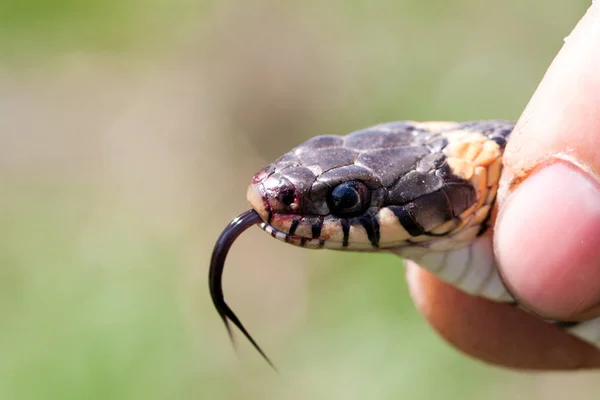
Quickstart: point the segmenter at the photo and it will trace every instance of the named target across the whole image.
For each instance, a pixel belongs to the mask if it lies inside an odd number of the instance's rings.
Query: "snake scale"
[[[333,135],[317,136],[296,147],[254,175],[246,195],[252,209],[240,215],[227,226],[217,241],[212,257],[209,278],[210,292],[215,306],[231,335],[228,319],[237,326],[269,363],[273,365],[224,300],[221,279],[226,255],[234,240],[250,226],[256,225],[278,240],[301,247],[356,251],[389,252],[414,261],[444,281],[474,296],[480,296],[493,301],[517,304],[503,283],[494,258],[491,230],[496,214],[495,200],[502,168],[502,154],[515,122],[498,120],[462,122],[425,122],[403,121],[380,124],[342,136]],[[547,321],[562,327],[575,336],[600,348],[600,318],[579,322]]]

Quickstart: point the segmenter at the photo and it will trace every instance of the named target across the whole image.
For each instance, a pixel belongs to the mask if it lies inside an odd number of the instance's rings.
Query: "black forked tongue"
[[[228,252],[233,243],[239,236],[243,232],[252,226],[263,221],[255,210],[251,209],[240,215],[230,222],[221,234],[218,239],[213,250],[209,272],[209,283],[210,293],[215,307],[222,319],[224,323],[232,343],[234,343],[233,337],[229,321],[230,321],[239,329],[274,370],[276,370],[275,366],[245,328],[238,318],[225,301],[222,286],[222,278],[225,260]]]

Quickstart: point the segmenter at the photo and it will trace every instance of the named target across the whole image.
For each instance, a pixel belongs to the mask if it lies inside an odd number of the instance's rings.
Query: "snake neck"
[[[400,256],[413,261],[435,275],[441,280],[454,286],[471,295],[484,297],[491,300],[503,302],[510,302],[514,301],[503,283],[499,273],[492,246],[492,233],[488,232],[474,240],[470,245],[442,252],[434,252],[428,249],[416,247],[393,249],[392,252]]]

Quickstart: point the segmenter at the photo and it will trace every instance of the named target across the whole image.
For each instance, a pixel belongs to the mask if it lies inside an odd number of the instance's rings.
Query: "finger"
[[[512,134],[504,156],[504,173],[498,198],[501,207],[496,226],[495,251],[504,280],[512,293],[522,305],[545,317],[566,320],[580,320],[600,316],[600,73],[600,2],[595,2],[570,36],[547,72]]]
[[[411,295],[418,309],[432,326],[447,340],[460,350],[472,356],[487,362],[507,367],[525,369],[572,369],[600,367],[600,352],[590,345],[570,335],[561,329],[545,322],[513,306],[489,301],[482,298],[470,296],[441,281],[432,274],[412,262],[407,262],[407,279]]]

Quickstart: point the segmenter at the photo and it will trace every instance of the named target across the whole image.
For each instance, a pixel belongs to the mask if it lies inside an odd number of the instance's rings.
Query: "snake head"
[[[468,123],[433,123],[395,122],[375,126],[343,136],[319,136],[306,141],[255,174],[247,192],[248,201],[264,221],[260,226],[275,238],[302,247],[373,251],[381,248],[424,247],[457,247],[467,243],[485,229],[494,198],[501,165],[503,138],[496,133],[504,128],[502,122],[493,122],[487,135],[480,126],[470,132]]]
[[[212,255],[209,276],[210,293],[214,303],[230,334],[229,322],[236,325],[266,360],[273,365],[224,300],[222,276],[226,255],[233,242],[243,231],[257,224],[276,239],[302,247],[362,251],[389,249],[404,256],[448,251],[466,246],[485,230],[489,224],[501,169],[502,149],[514,124],[505,121],[447,122],[418,123],[407,121],[379,125],[343,136],[320,136],[309,140],[293,149],[255,174],[246,194],[252,208],[233,220],[220,235]],[[485,285],[479,285],[480,277],[468,281],[478,285],[479,291],[491,289],[496,299],[505,292],[499,278],[491,280],[492,263],[488,262],[482,272]],[[457,256],[456,261],[462,265],[465,259]]]

